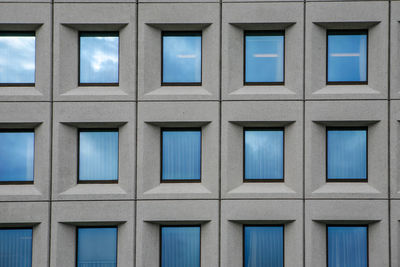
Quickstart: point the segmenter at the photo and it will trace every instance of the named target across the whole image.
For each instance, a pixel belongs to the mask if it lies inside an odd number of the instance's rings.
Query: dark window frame
[[[245,265],[245,228],[248,227],[281,227],[283,235],[282,234],[283,244],[283,262],[282,267],[286,266],[285,265],[285,225],[283,224],[243,224],[242,227],[242,263],[243,267],[247,267]]]
[[[202,86],[203,76],[203,40],[202,31],[162,31],[161,36],[161,86]],[[200,82],[164,82],[164,65],[163,67],[164,59],[164,43],[163,45],[164,36],[179,36],[183,37],[188,36],[186,37],[195,36],[200,36],[201,38],[201,63],[200,70],[201,74],[200,78]]]
[[[367,267],[369,266],[369,225],[367,224],[326,224],[326,266],[328,267],[329,265],[329,250],[328,243],[329,245],[328,234],[328,228],[331,227],[366,227],[367,231]]]
[[[116,266],[118,266],[118,243],[119,229],[118,225],[103,225],[99,226],[76,226],[75,233],[75,266],[78,267],[78,256],[79,242],[78,244],[79,238],[79,229],[98,228],[115,228],[116,230]]]
[[[285,182],[285,127],[243,127],[243,182],[246,183],[260,183],[265,182],[280,183]],[[245,171],[246,171],[245,166],[245,137],[246,131],[282,131],[283,133],[283,147],[282,164],[283,170],[282,174],[282,178],[278,179],[268,178],[259,179],[251,178],[246,178]]]
[[[36,57],[37,59],[36,50],[36,31],[0,31],[0,37],[11,37],[26,36],[35,37],[35,73],[34,71],[35,82],[31,83],[0,83],[0,87],[35,87],[36,81]]]
[[[368,85],[369,59],[368,55],[369,51],[368,47],[369,45],[369,38],[368,29],[360,29],[354,30],[348,29],[344,30],[328,30],[330,29],[326,30],[326,85]],[[328,80],[328,58],[329,56],[328,51],[329,43],[328,39],[329,35],[366,35],[366,44],[367,42],[366,49],[366,80],[364,81],[334,81],[332,82]]]
[[[78,86],[86,86],[90,87],[95,86],[119,86],[120,78],[120,47],[121,49],[119,31],[79,31],[78,38]],[[118,37],[118,82],[114,83],[82,83],[80,79],[81,65],[80,54],[81,56],[81,37]]]
[[[33,180],[31,181],[1,181],[0,179],[0,185],[19,185],[30,184],[34,184],[35,178],[35,165],[36,165],[35,161],[35,157],[36,149],[35,150],[36,142],[35,129],[23,128],[19,129],[0,129],[0,133],[32,133],[34,134],[33,155]]]
[[[330,126],[326,127],[325,142],[325,179],[326,183],[347,182],[368,183],[368,147],[368,126],[352,127],[328,127]],[[330,130],[337,131],[346,131],[359,130],[366,131],[366,178],[329,178],[328,175],[328,131],[332,131]]]
[[[267,85],[271,86],[276,85],[284,85],[285,83],[285,71],[286,47],[286,43],[285,30],[246,30],[245,32],[244,30],[243,41],[243,49],[244,47],[243,54],[243,85],[246,86],[252,86]],[[283,81],[281,82],[246,82],[246,37],[249,36],[282,36],[283,38]]]
[[[120,155],[120,138],[119,129],[117,128],[78,128],[77,131],[77,153],[77,183],[80,184],[118,184],[119,182],[119,171],[120,159],[119,161]],[[115,180],[80,180],[80,133],[82,132],[117,132],[118,134],[118,158],[117,179]]]
[[[201,265],[202,247],[202,239],[201,237],[202,233],[202,229],[201,224],[192,224],[194,225],[186,224],[178,224],[176,225],[160,225],[159,230],[159,267],[162,267],[162,229],[165,228],[169,228],[173,227],[177,228],[177,227],[181,228],[186,227],[198,227],[200,232],[200,242],[199,246],[200,245],[199,261],[199,266],[203,266]]]

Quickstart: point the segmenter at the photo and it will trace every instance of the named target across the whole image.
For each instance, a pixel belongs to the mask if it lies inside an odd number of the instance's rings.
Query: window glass
[[[79,181],[102,180],[118,180],[118,130],[104,130],[100,131],[92,130],[80,130],[79,135]]]
[[[345,266],[358,267],[368,267],[368,228],[365,226],[329,226],[328,229],[328,267],[341,267]]]
[[[171,227],[161,227],[161,267],[200,267],[200,226],[186,227]]]
[[[117,227],[104,227],[102,228],[78,228],[77,245],[77,267],[117,267]]]
[[[327,129],[327,178],[332,180],[337,179],[358,179],[362,180],[367,178],[367,129],[354,130],[342,128],[344,129]]]
[[[80,32],[80,84],[117,84],[119,81],[119,36],[118,32],[104,33],[100,32],[94,33]]]
[[[163,53],[162,76],[162,83],[166,84],[169,83],[201,83],[201,65],[202,39],[201,32],[191,33],[180,32],[176,33],[172,32],[163,32]]]
[[[284,32],[245,32],[245,83],[283,83],[284,79]]]
[[[328,82],[367,82],[367,31],[328,31],[328,78],[327,76]]]
[[[283,174],[284,134],[283,129],[245,129],[244,134],[244,140],[245,144],[244,149],[244,156],[245,162],[244,166],[245,170],[245,179],[251,180],[252,179],[283,179]]]
[[[33,85],[35,82],[35,32],[0,32],[0,84],[24,84]]]
[[[172,130],[164,129],[162,132],[162,181],[175,180],[200,180],[201,172],[201,131],[196,129]]]
[[[0,130],[0,182],[20,182],[33,181],[34,177],[34,131],[7,131],[1,132]]]
[[[244,226],[244,267],[283,267],[284,259],[284,249],[283,226]]]
[[[9,267],[32,267],[32,229],[0,229],[0,266]]]

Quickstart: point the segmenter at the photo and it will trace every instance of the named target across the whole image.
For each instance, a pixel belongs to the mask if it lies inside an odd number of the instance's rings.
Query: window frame
[[[180,227],[199,227],[200,242],[199,246],[200,250],[199,255],[199,266],[201,267],[202,249],[202,229],[201,224],[188,225],[188,224],[185,225],[179,224],[175,225],[160,225],[159,228],[159,267],[162,267],[162,230],[163,228]]]
[[[325,137],[325,179],[326,183],[335,183],[339,182],[340,183],[347,182],[368,183],[368,130],[368,126],[362,126],[356,127],[358,126],[344,127],[331,127],[327,126],[325,132],[326,130]],[[365,179],[357,178],[339,178],[329,179],[328,176],[328,131],[332,131],[330,130],[338,131],[359,130],[364,130],[366,133],[366,177]]]
[[[369,36],[368,38],[369,33],[368,29],[342,29],[338,30],[332,29],[327,29],[326,32],[326,58],[325,56],[326,64],[326,85],[368,85],[368,71],[369,59],[368,55],[369,51],[368,47],[369,45]],[[364,81],[336,81],[332,82],[328,81],[328,61],[329,53],[328,55],[329,44],[329,40],[328,42],[329,35],[366,35],[366,80]]]
[[[118,184],[119,182],[120,174],[119,169],[120,161],[120,157],[119,152],[120,154],[120,148],[119,146],[120,142],[120,138],[119,129],[117,128],[77,128],[77,180],[77,184]],[[118,158],[117,179],[115,180],[80,180],[80,133],[82,132],[117,132],[118,134]]]
[[[121,47],[120,43],[120,32],[118,31],[79,31],[78,34],[78,87],[83,86],[83,87],[88,86],[88,87],[95,86],[119,86],[120,84],[120,51]],[[109,83],[100,83],[96,82],[92,83],[82,83],[80,79],[81,66],[81,62],[80,58],[81,54],[81,37],[85,37],[85,34],[90,36],[86,36],[87,37],[92,37],[91,34],[94,37],[98,36],[105,37],[118,37],[118,82],[114,83],[113,82]]]
[[[160,183],[201,183],[202,181],[202,166],[203,147],[202,135],[203,137],[202,128],[200,127],[163,127],[161,128],[160,129]],[[164,131],[168,132],[169,131],[199,131],[200,133],[200,179],[173,179],[163,180],[163,133]]]
[[[32,36],[35,37],[35,65],[34,78],[34,82],[32,83],[0,83],[0,87],[35,87],[36,83],[36,76],[37,72],[36,65],[37,60],[36,49],[36,42],[37,40],[36,31],[0,31],[0,37],[6,36],[9,37],[28,36]]]
[[[162,31],[161,34],[161,86],[202,86],[203,76],[203,42],[202,31]],[[163,44],[164,36],[189,36],[187,37],[194,36],[200,36],[201,38],[201,57],[200,64],[201,62],[200,69],[200,82],[164,82],[163,78],[164,74],[164,46]]]
[[[267,182],[278,183],[284,183],[285,181],[285,127],[243,127],[243,179],[242,177],[243,183],[263,183]],[[245,141],[245,135],[246,131],[282,131],[283,135],[283,143],[282,164],[283,170],[282,174],[282,178],[278,179],[264,178],[262,179],[246,178],[245,173],[246,170],[245,165],[245,153],[246,155],[245,146],[246,148]]]
[[[268,85],[272,85],[270,86],[277,85],[285,85],[285,69],[286,49],[286,45],[285,30],[244,30],[243,33],[243,86],[249,86]],[[283,38],[283,81],[281,82],[246,82],[246,37],[249,36],[282,36]]]
[[[1,181],[0,179],[0,185],[29,185],[29,184],[33,185],[35,180],[35,155],[36,153],[35,148],[36,144],[35,140],[36,138],[35,129],[23,128],[19,129],[0,129],[0,133],[32,133],[34,134],[33,153],[33,177],[32,181]]]
[[[370,257],[369,248],[369,225],[367,224],[326,224],[326,247],[325,252],[326,250],[326,266],[329,267],[329,250],[328,243],[329,245],[328,234],[328,228],[331,227],[366,227],[367,233],[367,267],[369,267],[370,266],[369,261]]]
[[[79,229],[98,228],[115,228],[116,230],[116,266],[118,266],[118,235],[119,229],[118,225],[102,225],[98,226],[76,226],[75,233],[75,267],[78,267],[78,252],[79,246],[78,248],[79,242]]]
[[[282,234],[283,248],[283,262],[282,267],[286,266],[285,265],[285,224],[243,224],[242,227],[242,266],[245,267],[245,228],[248,227],[281,227],[283,235]]]

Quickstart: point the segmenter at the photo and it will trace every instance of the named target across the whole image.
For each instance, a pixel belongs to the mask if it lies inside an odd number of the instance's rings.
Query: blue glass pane
[[[80,131],[79,154],[79,180],[118,180],[118,131],[101,131],[97,132],[89,131]]]
[[[34,132],[0,132],[0,181],[33,181],[34,175]]]
[[[77,267],[117,267],[117,228],[113,228],[78,228],[78,232]]]
[[[328,267],[343,267],[347,266],[356,267],[367,267],[368,263],[367,227],[356,227],[352,226],[348,227],[344,226],[333,226],[328,228]]]
[[[30,34],[15,34],[14,36],[2,33],[4,34],[0,34],[0,83],[35,83],[35,38],[34,33]]]
[[[200,267],[200,227],[162,227],[162,233],[161,241],[162,239],[161,249],[162,253],[161,258],[161,267]]]
[[[119,66],[118,62],[119,58],[119,36],[82,36],[80,37],[80,83],[118,83],[119,74],[118,72]]]
[[[246,226],[244,229],[245,233],[244,248],[244,267],[283,267],[284,257],[284,253],[283,226]]]
[[[245,130],[245,179],[283,179],[283,155],[284,151],[283,144],[283,130]]]
[[[245,60],[245,82],[283,82],[284,66],[284,35],[277,36],[271,35],[269,36],[245,36],[246,57]]]
[[[0,266],[5,267],[32,267],[32,229],[0,229]]]
[[[191,131],[163,131],[162,134],[162,180],[172,180],[176,179],[181,180],[199,180],[201,171],[201,132],[196,130]]]
[[[328,82],[359,82],[367,80],[367,35],[328,35]]]
[[[327,135],[327,158],[328,171],[327,173],[328,179],[366,179],[367,171],[367,130],[328,130]]]
[[[201,36],[163,36],[163,77],[162,82],[167,83],[201,83]]]

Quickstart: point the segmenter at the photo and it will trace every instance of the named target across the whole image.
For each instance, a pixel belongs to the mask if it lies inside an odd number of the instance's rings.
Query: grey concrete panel
[[[55,18],[54,23],[54,99],[60,101],[82,101],[127,100],[134,100],[136,96],[136,80],[135,76],[136,68],[135,64],[136,52],[136,36],[135,32],[136,24],[136,4],[105,4],[107,3],[93,5],[83,4],[72,4],[59,3],[54,5]],[[120,52],[119,59],[119,86],[78,86],[79,59],[78,48],[79,38],[79,31],[119,31]]]
[[[33,129],[35,134],[34,155],[34,183],[22,185],[0,185],[0,201],[16,201],[27,200],[31,201],[40,200],[47,200],[50,198],[49,193],[50,186],[51,136],[51,107],[50,103],[0,103],[0,128],[5,129]]]
[[[390,95],[391,99],[400,99],[400,72],[398,67],[400,63],[400,52],[399,54],[400,46],[399,47],[400,39],[400,33],[399,35],[400,27],[400,2],[394,0],[391,4],[391,19],[390,24],[391,30],[390,35],[391,33],[390,50],[390,87],[391,93]]]
[[[303,208],[303,200],[222,200],[221,213],[221,266],[228,267],[243,267],[243,225],[284,225],[284,244],[285,266],[290,267],[301,267],[303,260],[303,216],[302,212]]]
[[[391,188],[390,197],[393,198],[400,198],[400,165],[399,161],[400,151],[400,144],[399,146],[400,138],[400,101],[396,100],[391,101],[390,110],[391,117],[390,126],[390,169],[390,190]]]
[[[173,3],[167,4],[148,4],[139,4],[138,47],[138,88],[139,100],[215,100],[219,98],[219,34],[219,4],[215,3],[193,3],[177,4]],[[161,86],[161,33],[168,30],[183,31],[202,31],[202,86]]]
[[[158,266],[160,261],[160,226],[167,225],[201,225],[201,266],[217,267],[219,258],[217,253],[218,249],[218,200],[186,200],[175,201],[165,200],[163,201],[138,201],[137,206],[136,263],[136,267]]]
[[[399,248],[400,236],[400,201],[398,200],[393,200],[391,201],[390,202],[390,231],[391,241],[390,245],[391,255],[391,260],[392,266],[399,266],[400,264],[400,252]]]
[[[367,2],[314,2],[306,4],[306,41],[305,75],[306,98],[313,99],[382,99],[387,98],[388,92],[387,80],[388,66],[388,16],[388,3],[381,1],[369,1]],[[326,85],[326,29],[368,29],[368,85]]]
[[[303,181],[302,177],[303,169],[303,163],[302,159],[303,147],[302,143],[303,137],[302,129],[303,123],[302,115],[303,111],[302,103],[297,101],[290,101],[272,102],[267,104],[257,101],[238,102],[222,102],[222,149],[221,153],[222,183],[222,194],[223,198],[301,198],[303,195]],[[243,131],[244,127],[284,127],[284,182],[274,182],[258,183],[243,182],[244,165],[243,162]]]
[[[388,129],[387,106],[385,101],[310,101],[306,103],[305,118],[305,179],[306,197],[317,198],[387,198],[388,190],[388,176],[387,172],[388,164],[388,137],[387,133]],[[326,126],[368,126],[368,171],[367,169],[368,182],[326,182]]]
[[[35,31],[36,36],[35,51],[35,86],[0,87],[0,101],[49,101],[51,96],[51,41],[52,37],[51,32],[51,5],[43,3],[0,3],[0,31]]]
[[[136,103],[123,103],[111,102],[107,103],[97,102],[84,103],[74,102],[59,102],[54,104],[53,145],[54,143],[53,156],[53,199],[62,200],[83,200],[106,199],[133,199],[135,188],[135,117]],[[78,128],[119,128],[119,175],[117,184],[82,184],[77,182],[78,178]]]
[[[219,120],[218,102],[163,102],[157,103],[141,102],[138,107],[138,165],[137,176],[138,182],[137,186],[139,199],[180,199],[184,198],[188,199],[199,198],[217,198],[219,189],[218,182]],[[201,179],[201,183],[160,183],[161,167],[161,127],[201,127],[202,131]]]
[[[223,99],[234,100],[242,100],[249,99],[253,100],[274,99],[302,99],[303,95],[303,53],[299,53],[303,50],[303,3],[232,3],[223,5],[222,24],[222,85]],[[285,68],[284,73],[285,81],[285,85],[244,85],[244,30],[285,30]]]

